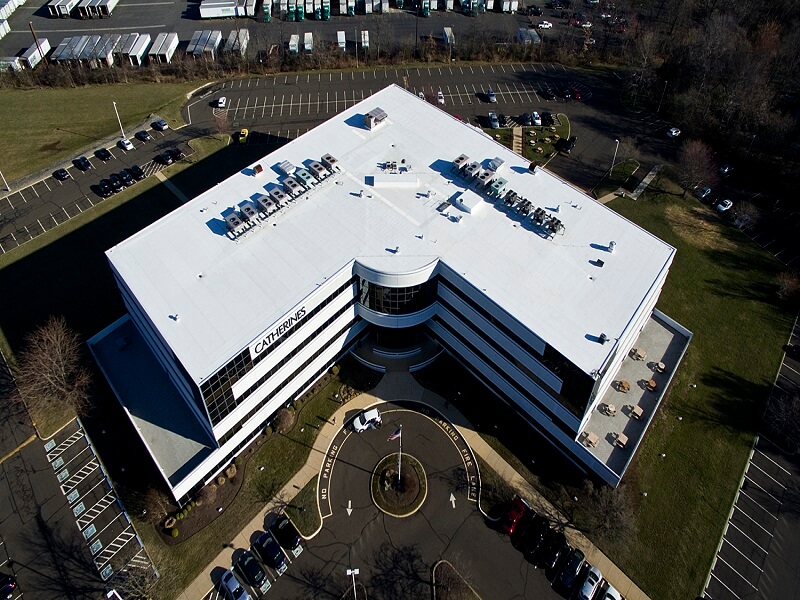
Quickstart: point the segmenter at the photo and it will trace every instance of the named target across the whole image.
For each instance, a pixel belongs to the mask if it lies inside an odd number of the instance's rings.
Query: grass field
[[[639,162],[631,159],[620,162],[614,166],[613,170],[605,175],[595,187],[593,191],[596,198],[601,198],[606,195],[615,191],[634,173],[639,169]]]
[[[180,109],[185,101],[185,94],[201,85],[200,81],[180,84],[137,84],[101,85],[76,88],[47,88],[27,90],[3,89],[3,107],[5,114],[15,116],[0,120],[0,162],[4,175],[9,182],[36,172],[52,164],[74,158],[85,147],[95,148],[98,141],[119,132],[112,102],[116,103],[124,127],[136,125],[151,114],[158,113],[174,127],[181,124]]]
[[[319,529],[321,522],[317,500],[317,477],[313,477],[295,497],[286,509],[288,515],[303,536],[307,537],[313,534]]]

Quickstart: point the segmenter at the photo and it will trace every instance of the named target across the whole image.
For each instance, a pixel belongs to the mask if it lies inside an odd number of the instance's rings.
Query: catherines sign
[[[255,358],[266,351],[279,339],[288,332],[306,315],[306,311],[305,306],[301,308],[281,322],[271,330],[262,335],[260,339],[249,347],[251,358]]]

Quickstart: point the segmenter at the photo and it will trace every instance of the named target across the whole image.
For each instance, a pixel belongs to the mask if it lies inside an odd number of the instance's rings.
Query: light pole
[[[354,28],[355,36],[356,38],[355,43],[356,65],[357,70],[358,68],[358,49],[359,39],[358,32],[357,28]]]
[[[665,81],[664,89],[662,90],[662,94],[659,103],[657,111],[657,115],[660,111],[664,97],[666,89],[667,89],[668,81]]]
[[[116,104],[116,102],[112,102],[117,119],[120,127],[121,135],[122,138],[125,138],[125,134],[124,131],[118,112]]]
[[[355,569],[347,569],[347,575],[352,577],[353,586],[354,600],[357,600],[357,594],[355,580],[355,576],[359,574],[359,569],[357,568]]]
[[[618,140],[620,139],[615,139],[616,144],[614,153],[614,157],[613,157],[611,170],[613,171],[614,165],[615,167],[617,153],[620,141]]]

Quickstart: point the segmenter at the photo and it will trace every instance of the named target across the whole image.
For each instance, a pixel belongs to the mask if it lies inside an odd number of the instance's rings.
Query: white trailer
[[[192,53],[195,58],[201,56],[208,41],[211,35],[211,30],[205,30],[201,32],[201,35]]]
[[[510,12],[515,13],[519,10],[518,9],[519,4],[518,0],[511,0],[510,11]]]
[[[447,0],[446,3],[446,10],[451,11],[455,10],[454,9],[454,0]]]
[[[338,47],[343,51],[347,50],[346,49],[346,40],[345,31],[337,31],[337,39]]]
[[[299,34],[291,34],[289,42],[289,52],[295,54],[299,52]]]
[[[369,47],[369,32],[365,30],[361,30],[361,45],[362,49],[367,50]]]
[[[38,38],[36,43],[26,50],[21,57],[22,60],[26,67],[33,69],[44,59],[51,48],[47,38]]]
[[[219,18],[232,18],[236,17],[237,11],[237,4],[235,0],[203,0],[200,5],[200,17],[204,19]]]
[[[507,13],[511,12],[510,8],[511,4],[510,0],[502,0],[502,12]]]
[[[373,5],[373,12],[376,13],[380,13],[381,11],[382,4],[382,0],[374,0]]]
[[[208,60],[216,60],[218,54],[218,50],[222,42],[222,32],[218,30],[214,30],[209,37],[202,51],[204,57]]]
[[[346,0],[347,4],[347,13],[345,13],[352,17],[355,13],[355,0]]]
[[[310,20],[314,14],[314,0],[305,0],[304,4],[305,12],[305,18]]]
[[[179,44],[178,33],[159,33],[149,52],[149,58],[150,62],[167,63],[171,62],[173,55]]]
[[[23,70],[23,63],[20,57],[0,57],[0,72],[4,72],[10,70],[19,71]]]
[[[78,43],[74,46],[67,60],[77,62],[80,60],[81,54],[88,43],[89,43],[91,36],[86,35],[84,36],[80,36]]]
[[[101,0],[98,6],[98,16],[101,18],[108,18],[112,16],[114,8],[118,5],[119,0]]]
[[[151,38],[150,34],[140,34],[138,37],[134,45],[128,55],[128,60],[132,66],[143,66],[146,55],[151,42]]]
[[[203,32],[201,31],[195,31],[192,36],[188,45],[185,51],[186,55],[190,55],[194,54],[195,50]]]
[[[245,0],[245,15],[252,18],[256,18],[255,12],[256,4],[256,0]],[[269,0],[264,0],[264,4],[268,6],[269,4]]]
[[[364,3],[365,9],[365,14],[372,14],[373,0],[365,0],[365,5]]]
[[[68,18],[73,10],[77,4],[79,0],[60,0],[56,6],[57,16],[61,18]]]
[[[1,39],[11,31],[10,26],[7,20],[0,20],[0,39]]]
[[[381,3],[381,11],[384,15],[385,14],[389,12],[389,0],[382,0]]]
[[[53,52],[51,56],[51,61],[57,61],[61,54],[65,51],[66,47],[70,44],[72,39],[71,37],[67,37],[62,40],[58,45]]]
[[[235,29],[231,31],[223,51],[237,54],[245,56],[250,37],[248,29]]]
[[[309,53],[309,54],[313,52],[313,33],[308,32],[304,34],[304,49],[305,53]]]
[[[81,51],[79,58],[80,62],[89,64],[93,62],[96,57],[96,52],[100,50],[96,47],[101,39],[101,35],[94,35],[89,37],[89,39]]]
[[[342,15],[347,15],[347,0],[339,0],[339,14]]]
[[[443,30],[443,37],[445,45],[452,47],[455,47],[455,38],[451,27],[445,27]]]
[[[113,50],[117,41],[121,36],[118,34],[106,34],[102,36],[95,49],[95,56],[93,60],[89,65],[93,68],[98,68],[102,66],[108,67],[113,66]]]

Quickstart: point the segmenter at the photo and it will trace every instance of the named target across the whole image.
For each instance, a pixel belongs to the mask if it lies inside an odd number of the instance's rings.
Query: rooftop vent
[[[309,165],[309,169],[311,173],[317,180],[321,180],[328,177],[329,173],[322,164],[316,161],[312,161]]]
[[[616,242],[614,241],[610,241],[608,245],[608,249],[610,253],[614,253],[616,246]]]
[[[461,154],[454,160],[452,164],[453,168],[460,170],[464,166],[468,163],[469,158],[466,154]]]
[[[288,196],[279,188],[273,188],[268,191],[270,197],[277,206],[279,209],[283,203],[288,201]]]
[[[272,200],[267,196],[262,194],[256,197],[255,202],[261,211],[268,215],[275,210],[275,206]]]
[[[489,162],[488,167],[492,172],[497,172],[504,166],[504,161],[498,157],[496,157]]]
[[[296,170],[298,168],[289,161],[283,161],[278,165],[278,169],[285,175],[293,175]]]
[[[600,337],[599,335],[599,343],[604,344],[608,342],[609,341],[609,337],[604,333],[601,333]]]
[[[232,231],[242,226],[243,222],[237,213],[232,210],[223,216],[226,222],[228,229]]]
[[[245,219],[250,220],[255,220],[258,216],[257,210],[255,206],[250,200],[241,202],[239,205],[240,212]]]
[[[374,129],[384,123],[388,117],[387,113],[382,109],[377,107],[364,115],[364,125],[370,130]]]
[[[304,188],[298,183],[298,181],[291,177],[286,177],[283,182],[284,189],[289,195],[294,196],[298,196],[304,192]]]
[[[322,164],[329,170],[332,172],[336,172],[340,171],[340,167],[338,165],[338,160],[330,154],[325,154],[321,159]]]

